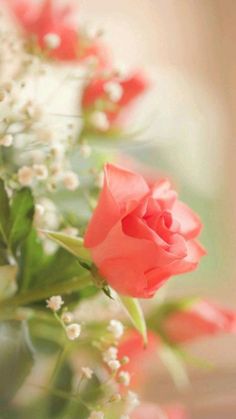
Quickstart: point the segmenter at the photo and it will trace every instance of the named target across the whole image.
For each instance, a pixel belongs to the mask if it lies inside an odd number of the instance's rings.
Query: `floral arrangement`
[[[202,224],[197,214],[180,200],[170,180],[152,173],[124,158],[125,164],[120,163],[119,142],[122,137],[128,142],[134,141],[129,124],[129,112],[151,87],[148,77],[139,69],[125,75],[113,66],[110,52],[102,40],[102,31],[90,31],[78,25],[76,3],[59,4],[56,0],[2,0],[0,44],[0,255],[0,409],[2,418],[26,418],[135,419],[185,419],[189,417],[184,407],[174,400],[172,406],[161,406],[138,397],[148,380],[149,366],[159,357],[166,361],[175,381],[184,376],[185,345],[193,340],[224,332],[231,333],[236,331],[236,313],[199,297],[174,300],[154,298],[171,277],[195,270],[206,251],[198,240]],[[51,103],[55,97],[61,96],[63,112],[52,109]],[[73,91],[69,112],[63,95],[68,86]],[[148,299],[144,315],[141,299]],[[104,144],[116,144],[116,148],[98,147]]]

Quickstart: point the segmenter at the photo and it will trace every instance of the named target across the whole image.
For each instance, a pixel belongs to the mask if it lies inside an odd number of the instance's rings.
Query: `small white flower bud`
[[[27,166],[22,166],[18,171],[17,175],[19,183],[23,186],[27,186],[31,185],[31,184],[33,180],[33,170],[31,167]]]
[[[93,371],[88,367],[82,367],[81,370],[83,374],[87,379],[91,379],[93,374]]]
[[[105,363],[109,363],[110,361],[115,360],[117,359],[118,351],[118,349],[116,347],[112,346],[108,348],[103,354],[103,359]]]
[[[72,322],[74,318],[73,313],[69,312],[64,312],[61,317],[62,321],[66,324],[68,324]]]
[[[48,175],[48,171],[47,167],[43,164],[34,164],[33,167],[34,172],[37,179],[42,180],[43,180],[47,179]]]
[[[64,185],[68,190],[73,191],[77,189],[79,185],[80,182],[79,181],[78,175],[72,171],[69,171],[64,173],[63,180]]]
[[[111,320],[109,325],[107,329],[114,337],[116,339],[120,339],[124,332],[124,327],[122,323],[120,321],[116,320]]]
[[[80,336],[81,330],[81,326],[79,324],[75,323],[73,323],[66,327],[66,332],[67,336],[70,340],[74,340],[78,338]]]
[[[113,371],[117,371],[120,367],[120,362],[117,360],[112,360],[108,362],[108,364],[109,368]]]
[[[46,300],[47,305],[46,306],[53,311],[59,311],[64,303],[61,296],[53,296]]]
[[[130,382],[130,375],[129,373],[125,371],[121,371],[118,376],[118,382],[126,386],[129,386]]]
[[[104,132],[108,130],[110,125],[107,116],[104,112],[98,111],[94,111],[96,112],[93,112],[90,118],[90,121],[93,126],[97,129]]]
[[[136,393],[132,391],[128,391],[126,398],[126,400],[127,408],[129,412],[136,408],[138,405],[139,407],[140,402]]]
[[[121,365],[125,365],[129,363],[130,362],[130,358],[127,356],[125,356],[120,360],[121,364]]]
[[[4,136],[0,138],[0,145],[7,147],[10,147],[13,143],[13,135],[9,134],[8,134],[4,135]]]
[[[45,212],[45,208],[41,205],[40,204],[36,204],[35,207],[34,219],[35,223],[36,223],[40,222]]]
[[[107,94],[112,102],[118,102],[121,98],[123,94],[123,89],[121,85],[118,82],[110,81],[111,82],[107,82],[104,86],[104,90]]]
[[[55,33],[49,33],[44,36],[44,42],[47,48],[51,49],[55,49],[59,47],[61,43],[61,39],[59,35]]]
[[[103,412],[99,411],[92,411],[88,419],[104,419],[105,417]]]

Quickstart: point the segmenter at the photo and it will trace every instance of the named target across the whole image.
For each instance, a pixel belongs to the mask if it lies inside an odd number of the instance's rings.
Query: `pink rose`
[[[198,300],[189,307],[178,311],[171,312],[164,320],[162,326],[168,338],[172,341],[178,343],[190,341],[206,336],[216,335],[222,332],[229,333],[236,333],[236,312],[232,310],[222,308],[206,300]]]
[[[187,417],[185,409],[181,406],[177,405],[165,407],[160,407],[157,405],[150,403],[144,403],[137,407],[131,414],[131,419],[142,419],[146,418],[151,419],[187,419]]]
[[[104,184],[97,207],[89,224],[85,237],[85,246],[90,249],[93,259],[101,274],[118,293],[133,297],[150,298],[171,276],[194,270],[205,251],[195,239],[201,231],[201,223],[197,215],[188,208],[185,204],[178,200],[176,192],[172,190],[168,180],[160,180],[150,186],[141,175],[108,163],[105,167]]]
[[[49,56],[59,60],[66,61],[81,61],[89,57],[96,57],[101,66],[105,65],[106,59],[106,52],[102,45],[96,40],[90,40],[78,32],[77,25],[74,20],[74,16],[76,12],[75,8],[72,3],[63,7],[57,4],[57,0],[44,0],[41,2],[34,2],[31,0],[5,0],[7,5],[13,13],[24,30],[27,36],[34,36],[38,46],[44,50],[48,50]],[[58,45],[49,50],[47,44],[47,37],[52,35],[57,37],[58,41]]]

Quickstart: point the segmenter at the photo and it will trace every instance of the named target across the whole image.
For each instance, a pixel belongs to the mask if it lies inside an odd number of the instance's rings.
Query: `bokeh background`
[[[80,0],[81,20],[105,29],[104,38],[112,47],[116,62],[128,68],[144,68],[151,77],[154,85],[142,106],[140,125],[145,128],[140,136],[142,141],[134,146],[123,146],[122,152],[131,157],[136,157],[171,177],[178,186],[181,196],[200,213],[204,224],[202,240],[209,251],[197,272],[173,279],[168,286],[168,296],[197,295],[210,298],[232,308],[236,306],[235,257],[236,198],[235,174],[236,84],[236,2],[232,0],[119,0],[119,2],[107,0]],[[177,398],[186,404],[194,419],[232,419],[236,417],[236,336],[223,336],[193,344],[189,349],[196,355],[211,362],[212,368],[198,368],[190,366],[191,387],[178,391],[158,364],[158,380],[156,374],[145,394],[147,399],[164,403]]]
[[[140,128],[137,142],[123,141],[119,144],[105,145],[108,153],[115,151],[125,160],[137,159],[150,169],[170,177],[179,190],[181,198],[199,213],[204,224],[201,240],[209,252],[196,272],[172,279],[163,291],[170,297],[193,296],[206,297],[236,310],[236,245],[236,190],[235,186],[236,170],[236,46],[236,0],[74,0],[79,6],[79,20],[89,26],[103,29],[105,42],[111,47],[115,64],[126,69],[143,69],[151,80],[150,91],[132,116],[134,129]],[[165,369],[157,359],[153,359],[153,371],[150,382],[143,395],[144,399],[164,404],[177,400],[186,405],[192,419],[236,419],[236,336],[230,335],[206,339],[188,346],[188,350],[198,358],[209,361],[210,366],[188,365],[191,386],[180,389],[176,388]],[[60,100],[65,107],[65,95],[70,97],[63,87],[53,99],[60,112]]]

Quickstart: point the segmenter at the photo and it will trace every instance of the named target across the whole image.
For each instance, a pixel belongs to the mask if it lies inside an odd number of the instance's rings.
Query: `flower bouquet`
[[[179,198],[172,181],[155,170],[151,170],[121,153],[120,143],[135,143],[136,132],[129,126],[130,111],[153,86],[149,78],[140,68],[125,74],[113,64],[111,54],[102,40],[102,31],[92,31],[78,24],[76,3],[63,4],[54,0],[1,0],[0,83],[0,418],[76,419],[185,419],[188,414],[184,406],[174,399],[172,404],[163,406],[158,403],[158,390],[156,401],[141,399],[142,389],[147,385],[150,371],[157,358],[162,359],[178,385],[186,381],[184,345],[196,339],[224,332],[233,333],[236,328],[236,314],[200,297],[168,299],[163,290],[171,277],[195,270],[206,251],[198,240],[202,224],[197,214]]]

